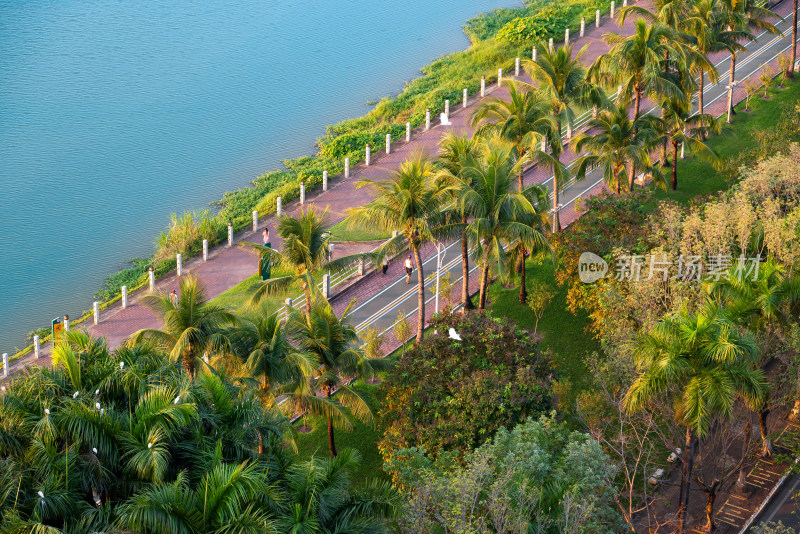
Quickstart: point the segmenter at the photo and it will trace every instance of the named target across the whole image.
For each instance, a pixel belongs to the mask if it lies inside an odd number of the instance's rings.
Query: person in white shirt
[[[410,254],[406,260],[405,259],[406,280],[407,284],[410,284],[411,272],[412,274],[413,268],[412,258]]]
[[[382,268],[382,271],[383,275],[386,275],[389,265],[389,261],[388,256],[384,256],[381,264]]]

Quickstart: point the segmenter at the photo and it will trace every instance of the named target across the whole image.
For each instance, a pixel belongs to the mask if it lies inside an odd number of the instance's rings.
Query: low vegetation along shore
[[[108,276],[95,296],[101,303],[101,309],[118,301],[121,287],[126,286],[131,292],[148,284],[148,267],[153,266],[157,277],[175,269],[175,255],[180,252],[185,260],[200,253],[202,240],[206,238],[211,246],[224,241],[227,235],[227,223],[231,221],[236,232],[251,225],[252,211],[258,211],[261,217],[275,212],[277,196],[285,203],[298,198],[300,183],[304,182],[308,190],[321,186],[323,170],[332,177],[344,171],[345,157],[353,164],[363,161],[366,143],[374,147],[382,146],[388,133],[396,140],[404,136],[407,121],[415,128],[424,124],[427,107],[435,117],[443,109],[446,98],[454,103],[460,101],[465,87],[471,95],[479,92],[481,76],[485,75],[488,83],[496,80],[497,67],[512,68],[514,56],[529,56],[532,39],[563,38],[565,28],[578,31],[581,16],[592,22],[597,8],[605,15],[609,8],[608,3],[597,0],[573,0],[555,3],[537,0],[525,3],[525,7],[497,9],[471,19],[463,26],[472,43],[467,50],[445,55],[421,69],[422,76],[409,82],[399,96],[383,98],[366,116],[346,120],[326,128],[325,134],[316,141],[318,152],[314,155],[283,161],[283,168],[270,171],[254,179],[248,187],[225,193],[221,199],[212,203],[214,208],[172,215],[168,229],[157,238],[153,257],[131,259],[130,267]],[[49,326],[29,333],[27,343],[37,334],[43,342],[49,335]],[[73,324],[91,317],[91,311],[85,311]],[[32,345],[17,352],[17,356],[32,351]]]

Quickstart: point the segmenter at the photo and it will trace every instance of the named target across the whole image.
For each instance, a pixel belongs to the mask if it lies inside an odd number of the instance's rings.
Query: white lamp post
[[[433,244],[435,244],[437,251],[437,263],[436,280],[435,303],[435,313],[438,313],[439,309],[439,283],[441,266],[446,254],[446,249],[445,245],[437,241]]]

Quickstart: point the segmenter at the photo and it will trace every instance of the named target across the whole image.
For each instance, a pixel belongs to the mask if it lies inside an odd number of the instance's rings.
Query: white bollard
[[[398,236],[398,232],[399,231],[395,230],[393,231],[392,232],[392,238],[394,238]]]
[[[150,291],[155,291],[155,275],[153,266],[150,266],[148,269],[149,287]],[[203,240],[205,241],[204,248],[204,261],[207,254],[207,240]]]
[[[408,122],[406,124],[406,142],[410,142],[411,140],[411,124],[412,123]]]
[[[9,363],[8,356],[7,352],[2,354],[3,368],[3,373],[4,377],[8,377],[9,375]]]
[[[67,332],[69,331],[70,323],[69,317],[68,315],[64,315],[63,319],[64,331]]]
[[[481,80],[481,84],[480,95],[481,97],[485,97],[485,75],[482,75]]]
[[[431,122],[431,115],[430,108],[426,108],[425,123],[425,131],[430,130]]]
[[[208,259],[208,241],[207,239],[203,239],[203,261],[207,261]],[[278,200],[280,206],[280,199],[279,201]]]
[[[499,68],[498,71],[498,77],[497,84],[499,88],[502,84],[502,77],[503,71],[502,73],[502,68]]]
[[[233,243],[233,228],[232,221],[228,221],[228,247],[231,247]]]
[[[570,34],[569,32],[569,28],[566,28],[565,31],[565,46],[568,46],[569,44],[569,38]]]
[[[98,325],[100,321],[99,318],[100,311],[99,308],[99,302],[94,300],[93,305],[93,311],[94,325]]]
[[[370,145],[371,144],[367,143],[365,151],[365,162],[366,166],[370,166],[371,149]]]
[[[255,233],[258,229],[258,213],[255,209],[252,214],[253,220],[253,230]]]
[[[176,256],[177,266],[177,275],[180,276],[182,275],[182,256],[179,252]]]
[[[623,0],[623,7],[627,7],[627,4],[628,6],[627,0]]]
[[[613,1],[611,1],[610,8],[610,16],[613,20],[615,13],[615,2]]]
[[[550,38],[549,41],[549,51],[552,53],[554,50],[554,43],[553,38]]]
[[[126,308],[128,304],[128,297],[127,286],[122,285],[121,290],[121,300],[122,308]]]
[[[582,17],[581,20],[580,33],[580,37],[584,37],[585,31],[585,17]]]
[[[333,259],[334,249],[334,243],[331,242],[329,245],[329,260],[331,260]]]
[[[596,10],[596,18],[595,22],[596,24],[596,28],[599,28],[600,26],[600,9]]]
[[[542,138],[540,149],[542,152],[546,152],[547,145],[546,142],[546,138],[544,135]]]
[[[327,191],[328,189],[328,173],[326,169],[324,172],[323,170],[323,178],[322,176],[323,184],[323,191]]]
[[[466,108],[468,104],[468,91],[465,87],[465,89],[463,89],[462,106],[464,108]]]
[[[323,294],[325,299],[329,299],[330,297],[330,276],[329,274],[325,274],[324,273],[322,282],[323,288]]]
[[[536,46],[535,45],[532,49],[532,61],[536,62],[537,60],[537,52],[538,50]]]
[[[444,112],[449,121],[449,100],[445,100],[445,103]]]
[[[305,203],[305,185],[304,181],[301,181],[300,186],[300,203],[301,205]]]
[[[282,197],[278,196],[280,197],[277,197],[277,206],[276,213],[279,218],[282,216]]]
[[[287,318],[288,320],[288,315],[292,312],[293,302],[291,298],[285,298],[285,303]]]
[[[38,335],[33,336],[34,350],[34,356],[37,360],[40,356],[40,339]]]
[[[685,143],[682,142],[681,145],[680,159],[682,160],[684,159],[684,155]]]
[[[386,151],[386,154],[390,154],[391,152],[391,134],[386,133],[386,143],[385,147]]]
[[[365,266],[363,258],[359,259],[358,268],[358,272],[359,276],[364,276],[365,272]]]
[[[520,74],[520,59],[518,56],[515,60],[515,76],[519,76]]]
[[[344,176],[347,180],[350,176],[350,169],[349,158],[345,158],[344,169]]]

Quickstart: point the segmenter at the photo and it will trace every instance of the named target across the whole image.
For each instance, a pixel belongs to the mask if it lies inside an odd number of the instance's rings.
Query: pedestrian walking
[[[386,275],[389,265],[389,261],[388,256],[384,256],[382,262],[382,271],[383,275]]]
[[[178,301],[177,290],[173,289],[170,294],[170,299],[173,304],[173,305],[177,307],[178,303]]]
[[[413,268],[412,258],[410,254],[405,261],[406,280],[407,284],[410,284],[411,272],[412,274]]]
[[[263,245],[271,248],[270,237],[269,231],[268,228],[264,228],[262,233],[263,239]]]

